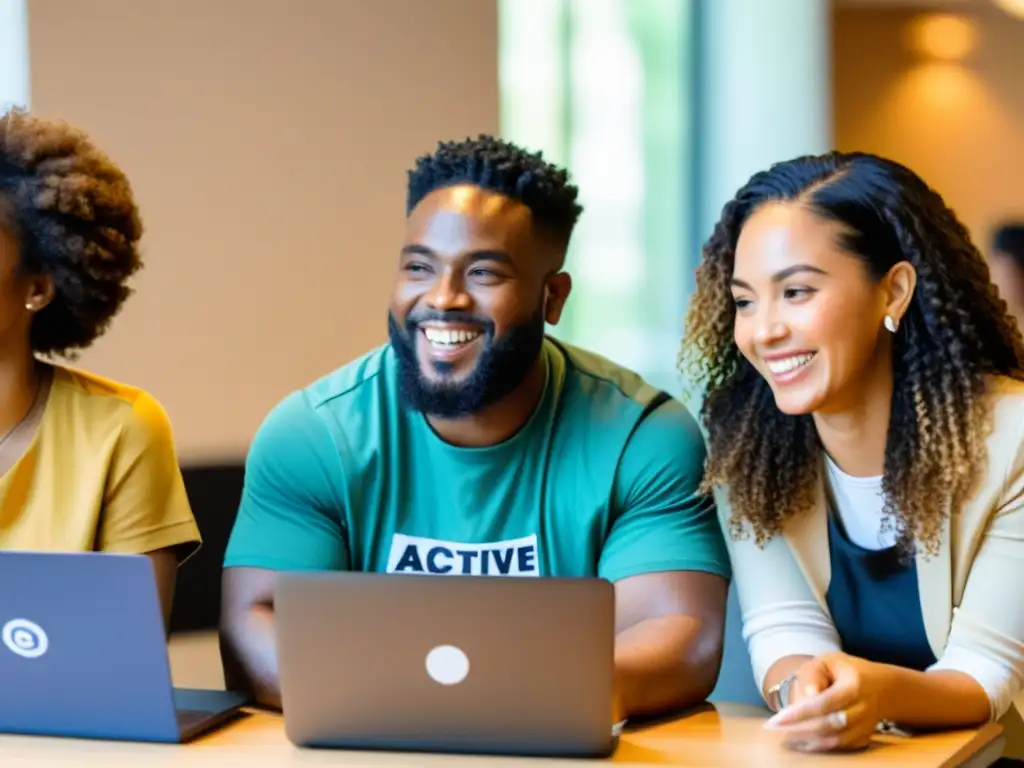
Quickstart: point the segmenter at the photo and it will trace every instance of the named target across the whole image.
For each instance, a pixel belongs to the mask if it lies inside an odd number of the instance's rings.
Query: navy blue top
[[[845,653],[877,663],[890,664],[921,671],[935,663],[936,659],[927,640],[920,604],[917,571],[913,562],[901,563],[895,546],[879,550],[868,550],[850,541],[841,522],[832,511],[828,514],[831,567],[831,579],[825,598]]]

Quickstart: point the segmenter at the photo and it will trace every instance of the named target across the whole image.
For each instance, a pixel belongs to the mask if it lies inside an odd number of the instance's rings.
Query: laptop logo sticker
[[[454,685],[462,682],[467,677],[469,670],[469,660],[466,654],[456,646],[448,645],[441,645],[432,649],[426,656],[426,669],[432,679],[442,685]]]
[[[386,569],[387,573],[409,573],[414,574],[540,577],[537,535],[533,534],[521,538],[483,543],[463,543],[395,533],[392,538]]]
[[[0,632],[0,638],[5,646],[12,652],[24,658],[31,659],[40,657],[47,652],[49,643],[46,633],[39,625],[25,619],[12,619],[5,624]]]

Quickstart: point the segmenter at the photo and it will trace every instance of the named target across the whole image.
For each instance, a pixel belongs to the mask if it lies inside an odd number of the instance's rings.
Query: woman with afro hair
[[[758,686],[775,714],[767,726],[784,731],[789,746],[815,751],[864,747],[876,731],[971,727],[1003,718],[1009,748],[1019,753],[1020,719],[1013,704],[1024,683],[1024,509],[1024,344],[969,234],[941,197],[908,168],[874,155],[832,153],[783,162],[753,176],[726,207],[702,254],[680,362],[703,395],[702,417],[708,444],[705,485],[714,491],[730,551],[746,640]]]
[[[148,554],[153,560],[165,616],[169,615],[177,564],[199,546],[200,536],[186,495],[167,416],[157,401],[145,391],[43,360],[54,357],[73,358],[75,352],[89,347],[105,330],[130,293],[125,281],[141,267],[137,245],[143,230],[129,184],[121,170],[77,129],[14,109],[0,116],[0,550],[95,551]]]

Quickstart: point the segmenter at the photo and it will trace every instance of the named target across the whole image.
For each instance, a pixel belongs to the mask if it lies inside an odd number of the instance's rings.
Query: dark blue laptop
[[[248,700],[232,691],[172,689],[164,626],[152,564],[147,556],[92,553],[0,552],[0,733],[174,743],[185,742],[231,718]]]

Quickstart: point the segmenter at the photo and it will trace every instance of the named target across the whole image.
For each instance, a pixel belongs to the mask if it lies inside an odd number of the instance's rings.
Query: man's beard
[[[401,397],[408,406],[427,415],[443,418],[458,418],[477,413],[508,395],[524,381],[541,352],[545,333],[544,308],[539,308],[536,314],[524,323],[510,328],[499,338],[495,340],[493,321],[457,312],[421,314],[407,319],[403,329],[389,311],[388,324],[390,341],[398,362]],[[434,364],[440,376],[433,380],[423,375],[417,355],[418,324],[429,321],[474,325],[482,329],[481,343],[482,347],[472,370],[461,381],[454,381],[445,376],[444,365]]]

